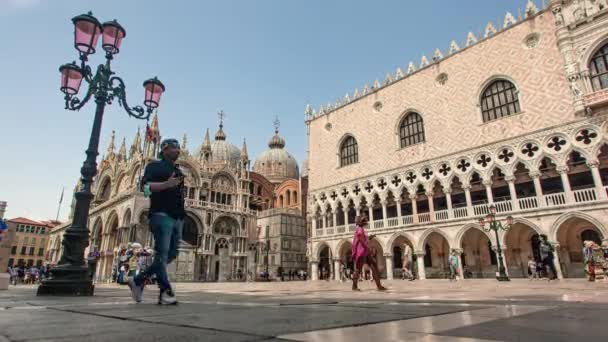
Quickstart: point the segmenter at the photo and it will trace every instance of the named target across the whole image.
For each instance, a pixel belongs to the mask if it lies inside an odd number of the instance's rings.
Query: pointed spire
[[[399,67],[398,67],[395,74],[395,79],[398,80],[404,77],[404,74],[401,68]]]
[[[507,12],[505,17],[504,22],[503,28],[508,28],[508,27],[516,24],[517,23],[513,15],[509,12]]]
[[[184,133],[182,139],[181,146],[181,150],[183,151],[187,151],[187,135],[188,134]]]
[[[369,85],[366,83],[364,87],[362,95],[364,96],[365,95],[369,94],[370,90]]]
[[[220,120],[219,127],[218,131],[216,132],[215,139],[216,141],[225,140],[226,140],[226,135],[223,130],[223,120],[225,116],[225,114],[222,109],[219,113],[218,111],[218,116]]]
[[[211,150],[211,145],[210,140],[209,129],[207,128],[203,143],[201,147],[201,151],[206,152],[210,152]]]
[[[437,48],[434,54],[433,60],[435,61],[439,61],[439,60],[443,59],[443,55],[439,48]]]
[[[409,62],[407,73],[410,74],[416,71],[416,69],[414,63],[410,61],[410,64]]]
[[[153,117],[151,126],[151,130],[157,130],[158,132],[159,126],[158,116],[156,112],[155,115]]]
[[[107,155],[114,154],[115,150],[115,132],[113,129],[110,142],[107,149]]]
[[[245,161],[249,160],[248,153],[247,149],[246,140],[247,139],[243,138],[243,143],[241,151],[241,160]]]
[[[126,139],[127,138],[123,137],[123,140],[120,147],[119,152],[119,156],[123,158],[124,159],[126,159]]]
[[[525,10],[525,17],[527,18],[536,14],[539,10],[534,1],[530,0],[528,0]]]
[[[356,88],[353,95],[353,99],[356,99],[360,97],[360,94],[358,88]]]
[[[130,157],[131,157],[137,153],[141,153],[141,138],[140,129],[138,126],[137,132],[135,136],[132,144],[130,148]]]
[[[496,33],[497,32],[495,27],[492,22],[488,22],[488,23],[486,26],[485,31],[484,38],[486,38]]]
[[[375,90],[380,88],[380,83],[378,79],[376,79],[373,84],[372,90],[373,89]]]
[[[456,41],[454,40],[453,39],[450,45],[449,55],[450,53],[450,55],[455,53],[459,51],[460,49]]]
[[[423,55],[421,60],[420,67],[421,68],[423,68],[429,65],[429,62],[426,56],[424,55]]]
[[[305,115],[310,116],[314,113],[312,113],[312,109],[310,105],[310,104],[307,104],[305,110]]]
[[[476,43],[477,41],[477,39],[474,33],[473,32],[469,32],[467,36],[466,47],[470,46]]]
[[[346,93],[346,94],[343,101],[344,101],[344,104],[346,104],[350,102],[351,100],[351,99],[348,93]]]
[[[392,77],[391,77],[390,73],[387,73],[384,81],[384,86],[391,84],[393,81]]]

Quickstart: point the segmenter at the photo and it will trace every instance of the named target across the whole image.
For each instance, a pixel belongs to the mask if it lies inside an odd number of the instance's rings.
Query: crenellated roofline
[[[497,36],[502,33],[522,24],[548,11],[549,1],[542,0],[542,9],[538,8],[533,0],[528,0],[523,17],[519,9],[517,20],[512,13],[507,12],[503,22],[498,24],[498,30],[492,22],[488,22],[485,27],[485,32],[478,38],[473,32],[469,32],[465,42],[465,46],[461,49],[456,41],[452,40],[446,57],[439,48],[436,49],[431,61],[423,54],[420,65],[417,69],[414,63],[410,62],[405,74],[399,66],[394,75],[388,72],[382,84],[377,78],[373,83],[371,87],[366,83],[361,93],[357,87],[354,92],[352,97],[347,93],[343,98],[339,98],[334,104],[321,105],[319,109],[315,110],[308,104],[305,109],[305,122],[308,123],[367,97],[398,82],[408,78],[467,50]]]

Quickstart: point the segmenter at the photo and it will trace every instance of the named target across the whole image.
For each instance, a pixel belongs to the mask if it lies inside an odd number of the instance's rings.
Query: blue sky
[[[482,32],[487,22],[501,23],[507,10],[517,16],[517,8],[525,8],[526,0],[436,0],[414,1],[309,0],[305,1],[275,0],[170,1],[80,0],[0,0],[0,74],[4,83],[0,92],[0,124],[2,139],[2,166],[0,170],[0,200],[8,201],[7,217],[25,216],[34,219],[55,218],[61,187],[67,187],[60,218],[67,219],[72,190],[78,178],[90,132],[94,110],[92,104],[77,112],[65,111],[59,87],[59,65],[78,59],[73,44],[72,17],[90,10],[101,21],[117,19],[128,31],[120,53],[114,60],[113,68],[126,81],[130,105],[140,104],[143,98],[142,81],[157,75],[167,87],[159,111],[161,134],[166,137],[188,135],[190,150],[201,144],[207,126],[214,133],[217,126],[217,111],[223,109],[227,114],[224,127],[230,141],[240,147],[242,140],[246,136],[251,159],[264,150],[273,132],[273,116],[278,115],[281,122],[281,133],[288,143],[286,147],[300,162],[305,158],[306,140],[303,111],[307,102],[317,108],[378,79],[400,67],[405,71],[410,60],[418,64],[423,54],[430,58],[437,47],[446,53],[453,38],[462,46],[469,31]],[[130,118],[116,104],[105,111],[100,154],[105,152],[112,129],[116,131],[118,145],[124,136],[129,146],[138,127],[146,123]],[[102,63],[102,57],[99,52],[90,59],[95,63]]]

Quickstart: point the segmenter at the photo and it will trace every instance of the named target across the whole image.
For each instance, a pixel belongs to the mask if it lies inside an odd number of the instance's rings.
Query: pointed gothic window
[[[356,140],[353,136],[348,136],[342,143],[340,147],[340,166],[346,166],[351,164],[358,163],[358,145]]]
[[[492,82],[484,89],[481,101],[481,105],[483,120],[483,122],[488,122],[515,114],[520,112],[520,106],[518,96],[518,92],[514,84],[508,80],[500,79]]]
[[[608,44],[604,44],[595,54],[592,58],[589,65],[591,80],[593,86],[593,90],[596,91],[603,89],[608,88]]]
[[[424,142],[425,140],[425,136],[424,125],[422,117],[417,113],[413,112],[409,114],[401,121],[399,133],[400,137],[400,144],[401,148],[402,148]]]

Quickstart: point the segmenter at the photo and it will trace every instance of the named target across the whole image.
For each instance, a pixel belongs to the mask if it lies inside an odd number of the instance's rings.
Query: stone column
[[[318,267],[318,261],[311,261],[311,272],[310,279],[313,281],[317,281],[319,280]]]
[[[417,214],[417,201],[416,203],[417,195],[415,194],[410,194],[411,204],[412,202],[412,208],[413,222],[414,224],[419,223],[418,217]]]
[[[473,214],[472,205],[471,192],[470,194],[471,186],[468,184],[464,185],[463,184],[463,189],[465,192],[466,204],[468,209],[468,214],[471,215]]]
[[[429,209],[430,221],[433,222],[435,221],[435,217],[434,200],[433,202],[434,196],[434,192],[430,191],[428,191],[427,193],[426,191],[427,200],[429,205]]]
[[[490,179],[482,181],[484,186],[485,186],[488,202],[489,204],[493,204],[494,200],[493,201],[492,184],[492,180]]]
[[[312,237],[316,237],[317,223],[317,219],[316,215],[310,217],[311,219],[312,233]]]
[[[387,201],[386,199],[382,199],[381,201],[383,217],[384,228],[388,227],[387,214]]]
[[[557,170],[560,175],[563,185],[567,204],[568,203],[572,203],[575,201],[574,200],[569,179],[568,174],[569,170],[567,166],[562,166],[564,167],[558,167],[558,170]]]
[[[374,221],[373,212],[373,206],[372,208],[373,203],[372,202],[368,202],[368,215],[369,215],[368,219],[370,224],[370,228],[373,228],[373,224],[372,222]]]
[[[334,280],[336,281],[340,281],[340,259],[336,258],[335,260],[334,258]]]
[[[347,226],[348,226],[349,222],[348,224],[348,215],[349,211],[348,208],[345,208],[348,210],[344,210],[343,212],[344,218],[344,225]]]
[[[323,215],[323,227],[325,230],[328,226],[328,219],[327,219],[328,217],[327,212],[324,212]]]
[[[337,225],[337,207],[336,209],[332,209],[332,217],[333,221],[332,222],[334,227],[338,226]]]
[[[607,198],[606,190],[604,188],[599,170],[599,163],[598,161],[594,161],[587,164],[591,171],[593,178],[597,194],[597,198],[603,200]]]
[[[505,177],[505,179],[508,183],[512,206],[513,211],[518,211],[519,209],[519,203],[517,199],[517,195],[514,180],[515,182],[515,176],[509,176]]]
[[[448,218],[454,218],[453,213],[452,211],[453,207],[451,195],[452,190],[451,187],[444,187],[443,189],[444,195],[445,193],[446,198],[448,213]]]
[[[425,252],[419,251],[418,251],[414,254],[416,254],[417,258],[418,279],[422,280],[426,279],[426,275],[425,271],[424,260]]]
[[[401,218],[402,214],[401,203],[401,198],[397,198],[395,201],[396,203],[397,213],[397,217]]]
[[[387,280],[393,280],[394,278],[393,272],[394,273],[393,259],[391,254],[385,254],[386,266]]]
[[[553,254],[554,256],[553,260],[555,268],[557,272],[556,277],[561,280],[564,279],[562,270],[561,265],[559,253],[560,248],[560,244],[558,243],[553,243],[553,244],[555,251]]]
[[[529,174],[533,181],[535,189],[536,196],[539,207],[544,207],[546,204],[544,200],[543,195],[542,186],[540,180],[540,174],[537,172],[530,172],[530,174]]]

